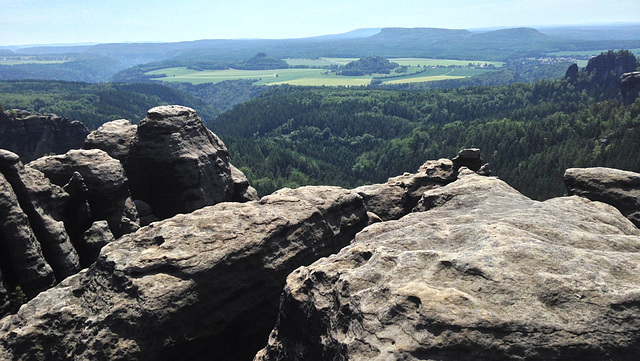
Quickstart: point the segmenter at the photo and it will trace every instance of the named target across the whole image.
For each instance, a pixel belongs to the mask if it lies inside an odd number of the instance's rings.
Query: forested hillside
[[[333,184],[351,187],[364,183],[383,182],[387,177],[416,169],[424,160],[454,156],[459,149],[466,147],[479,147],[496,174],[530,197],[541,199],[563,194],[562,173],[568,167],[605,166],[640,171],[640,158],[635,156],[640,150],[640,103],[622,106],[616,77],[601,78],[598,73],[582,71],[578,78],[494,87],[476,87],[434,91],[401,91],[323,88],[284,88],[274,89],[221,115],[210,125],[230,148],[233,163],[242,169],[259,191],[264,194],[281,187],[308,184]],[[628,52],[609,52],[609,56],[621,58],[632,57],[631,71],[638,67],[637,59]]]
[[[91,54],[59,54],[57,55],[42,55],[37,57],[38,60],[34,62],[26,61],[20,61],[21,57],[17,56],[6,57],[9,59],[17,59],[15,64],[10,65],[0,64],[0,80],[38,79],[45,80],[79,81],[86,82],[103,82],[108,80],[113,74],[126,68],[122,63],[115,59],[104,56]]]
[[[205,121],[209,121],[219,114],[218,110],[200,99],[177,90],[157,84],[119,84],[105,83],[91,84],[87,83],[33,80],[29,81],[0,81],[0,103],[7,109],[21,109],[42,114],[53,113],[74,120],[78,120],[84,123],[89,129],[95,129],[104,123],[112,120],[125,118],[135,123],[144,118],[148,109],[162,104],[179,104],[195,108]]]

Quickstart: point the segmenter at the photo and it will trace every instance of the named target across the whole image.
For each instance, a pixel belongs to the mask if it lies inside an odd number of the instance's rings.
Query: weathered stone
[[[93,260],[91,263],[96,260],[102,248],[109,243],[116,241],[110,230],[106,221],[96,221],[91,226],[83,235],[82,239],[83,243],[83,247],[82,248],[86,253],[82,259]]]
[[[120,162],[101,150],[95,149],[91,150],[72,150],[63,155],[44,157],[29,163],[28,165],[43,172],[53,183],[62,186],[67,184],[76,172],[81,174],[88,190],[87,199],[91,209],[92,221],[101,220],[107,220],[114,236],[118,237],[131,230],[131,222],[137,222],[137,215],[131,203],[127,177]]]
[[[457,156],[452,159],[454,167],[458,169],[462,167],[466,167],[470,169],[475,172],[479,171],[483,164],[483,161],[481,155],[480,150],[476,148],[471,148],[469,149],[464,149],[459,152]]]
[[[70,180],[63,188],[69,195],[69,200],[65,209],[65,227],[70,238],[79,255],[82,267],[86,267],[95,261],[95,259],[88,259],[85,257],[91,253],[87,250],[83,249],[84,244],[83,237],[85,231],[89,229],[92,223],[91,210],[88,200],[89,191],[80,172],[74,172]]]
[[[234,187],[228,160],[228,151],[220,139],[207,128],[202,120],[193,109],[180,106],[161,106],[149,110],[146,118],[141,121],[137,129],[136,136],[131,145],[127,162],[127,172],[129,176],[131,192],[134,199],[140,199],[151,205],[155,215],[162,219],[181,213],[187,213],[206,206],[230,200],[233,194]]]
[[[592,168],[571,168],[566,170],[564,176],[564,180],[570,194],[578,195],[596,201],[600,201],[614,206],[625,216],[629,219],[638,227],[640,227],[640,174],[632,172],[615,169],[600,167]]]
[[[151,206],[145,202],[140,200],[133,200],[137,210],[140,223],[140,226],[146,226],[153,222],[155,222],[160,219],[153,214]]]
[[[89,131],[81,122],[75,121],[71,122],[67,119],[59,117],[53,114],[49,115],[41,115],[20,111],[16,117],[11,117],[0,111],[0,148],[6,149],[18,154],[23,160],[28,161],[51,153],[60,154],[72,149],[80,148]]]
[[[17,314],[0,320],[0,358],[10,360],[54,359],[113,360],[202,360],[206,359],[249,360],[265,342],[274,323],[279,297],[287,275],[301,265],[309,264],[342,248],[368,223],[364,202],[356,193],[335,187],[304,187],[295,190],[283,189],[256,202],[238,203],[226,202],[154,223],[105,246],[94,265],[38,296],[22,307]]]
[[[373,224],[359,233],[351,244],[336,254],[289,274],[282,298],[279,317],[266,348],[259,352],[255,360],[634,360],[640,352],[640,231],[611,206],[574,196],[539,202],[528,199],[498,179],[480,176],[463,169],[457,182],[426,192],[424,196],[446,200],[428,211],[410,214],[397,221]]]
[[[4,277],[4,281],[12,287],[21,286],[28,297],[32,297],[55,284],[55,277],[53,271],[43,256],[40,244],[33,233],[26,215],[21,209],[16,195],[7,179],[0,172],[0,267]]]
[[[632,72],[623,74],[620,79],[620,88],[622,95],[624,104],[629,105],[635,102],[636,99],[640,97],[640,72]]]
[[[231,164],[229,164],[231,172],[231,176],[233,181],[233,192],[232,201],[240,202],[244,202],[251,201],[259,199],[257,191],[252,187],[249,184],[248,180],[242,171],[241,171]]]
[[[362,196],[369,211],[373,212],[383,220],[389,220],[398,219],[408,213],[414,208],[424,191],[453,182],[456,178],[456,171],[451,160],[445,159],[441,159],[436,161],[427,161],[421,166],[416,174],[406,173],[401,176],[390,178],[386,184],[377,184],[358,187],[353,190]]]
[[[4,282],[2,274],[2,270],[0,268],[0,317],[4,316],[5,315],[10,312],[11,304],[9,296],[9,292],[8,292]]]
[[[108,153],[111,157],[119,160],[124,164],[126,164],[131,145],[135,137],[137,129],[137,125],[131,124],[129,120],[121,119],[105,123],[96,130],[90,133],[86,138],[83,147],[85,149],[100,149]]]
[[[29,225],[40,245],[43,254],[47,262],[51,266],[58,281],[78,271],[80,266],[78,255],[73,247],[65,229],[63,221],[65,206],[69,195],[61,188],[53,184],[39,171],[23,166],[20,161],[14,161],[15,157],[0,157],[0,170],[15,193],[21,209],[28,218]]]

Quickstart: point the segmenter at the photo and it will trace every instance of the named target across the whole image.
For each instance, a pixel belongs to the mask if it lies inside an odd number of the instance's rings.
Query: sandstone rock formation
[[[468,149],[464,149],[459,152],[457,156],[452,159],[454,167],[458,169],[462,167],[466,167],[470,169],[475,172],[479,171],[483,164],[480,150],[477,148],[470,148]]]
[[[131,124],[129,120],[121,119],[105,123],[96,130],[90,133],[86,138],[83,145],[83,149],[100,149],[106,152],[112,157],[121,161],[125,165],[127,164],[128,154],[132,143],[135,137],[137,130],[137,125]]]
[[[9,112],[0,112],[0,148],[5,149],[17,154],[25,161],[29,161],[50,153],[61,154],[71,149],[76,149],[82,147],[85,138],[90,131],[79,121],[70,122],[67,118],[63,118],[56,115],[42,115],[34,114],[24,111],[15,111],[11,117]]]
[[[640,174],[628,171],[601,167],[595,167],[593,168],[571,168],[566,170],[564,176],[564,180],[570,194],[578,195],[592,200],[606,203],[614,206],[626,217],[632,221],[638,227],[640,227]]]
[[[111,158],[106,152],[96,149],[92,150],[72,150],[63,155],[49,156],[40,158],[27,165],[42,172],[54,183],[60,186],[64,186],[71,181],[76,172],[80,174],[87,188],[86,195],[91,214],[91,222],[99,220],[107,220],[112,233],[116,237],[134,231],[139,227],[137,219],[137,212],[134,204],[130,197],[127,177],[121,164],[118,160]],[[89,228],[90,222],[85,229]]]
[[[620,88],[622,95],[624,104],[627,105],[634,103],[636,99],[640,97],[640,72],[630,72],[622,75],[620,79]]]
[[[337,254],[296,270],[287,278],[277,323],[270,337],[268,346],[257,354],[256,360],[635,360],[640,352],[640,231],[611,206],[576,196],[552,199],[541,203],[528,199],[498,179],[480,176],[463,169],[456,182],[425,192],[425,200],[436,208],[410,214],[399,220],[373,224],[357,235],[355,240]]]
[[[0,172],[0,238],[1,270],[4,282],[12,288],[20,286],[30,298],[38,293],[52,286],[55,282],[54,272],[44,258],[41,247],[30,226],[28,218],[21,209],[16,195],[6,178]]]
[[[240,171],[232,167],[229,162],[227,149],[220,139],[207,128],[202,120],[193,109],[180,106],[161,106],[149,110],[146,118],[141,121],[139,126],[133,125],[127,120],[119,120],[107,123],[89,135],[84,145],[84,149],[101,149],[122,162],[128,176],[132,197],[136,200],[140,200],[151,206],[153,214],[162,220],[179,213],[187,213],[203,207],[225,201],[239,201],[258,200],[257,194]]]
[[[240,203],[226,202],[154,223],[105,246],[95,264],[39,295],[21,307],[18,313],[0,320],[0,360],[56,360],[60,359],[93,360],[190,360],[206,359],[249,360],[266,342],[268,334],[275,321],[279,297],[287,275],[300,265],[307,265],[344,247],[368,222],[364,202],[356,193],[335,187],[304,187],[295,190],[283,189],[256,202]]]
[[[391,178],[384,184],[377,184],[358,187],[353,190],[362,196],[367,206],[367,210],[373,213],[384,221],[397,219],[411,212],[418,202],[424,191],[445,185],[452,182],[456,179],[457,170],[454,166],[452,161],[447,159],[441,159],[436,161],[428,161],[421,166],[416,174],[406,173],[403,175]]]

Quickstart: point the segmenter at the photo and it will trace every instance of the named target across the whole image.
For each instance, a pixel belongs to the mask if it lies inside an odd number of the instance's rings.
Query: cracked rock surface
[[[278,320],[266,347],[256,355],[255,361],[301,360],[636,360],[640,351],[640,230],[611,206],[575,196],[552,199],[544,202],[530,200],[496,178],[479,176],[463,168],[456,182],[426,192],[420,207],[426,211],[412,213],[398,220],[373,224],[358,234],[353,242],[338,253],[296,270],[288,276],[281,302]]]
[[[250,360],[260,347],[264,346],[277,314],[279,297],[287,275],[299,266],[310,264],[319,258],[337,252],[369,223],[364,202],[356,193],[336,187],[303,187],[295,190],[283,189],[258,201],[243,203],[222,203],[152,224],[106,245],[93,265],[32,299],[15,314],[0,320],[0,360]]]

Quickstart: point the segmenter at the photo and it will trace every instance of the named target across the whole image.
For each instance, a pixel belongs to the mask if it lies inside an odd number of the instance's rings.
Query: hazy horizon
[[[276,0],[267,3],[256,0],[237,2],[193,0],[186,4],[177,4],[172,1],[156,0],[93,2],[88,3],[80,0],[65,0],[54,2],[39,0],[26,0],[6,3],[0,17],[0,31],[3,35],[0,45],[5,46],[63,44],[145,42],[170,42],[206,39],[275,39],[300,38],[344,33],[363,28],[405,27],[409,28],[420,27],[462,29],[595,25],[621,23],[640,24],[640,3],[636,0],[621,0],[614,4],[591,0],[552,1],[492,0],[482,2],[463,0],[454,3],[440,0],[407,0],[400,2],[385,0],[360,0],[348,1],[326,0],[321,2]]]

